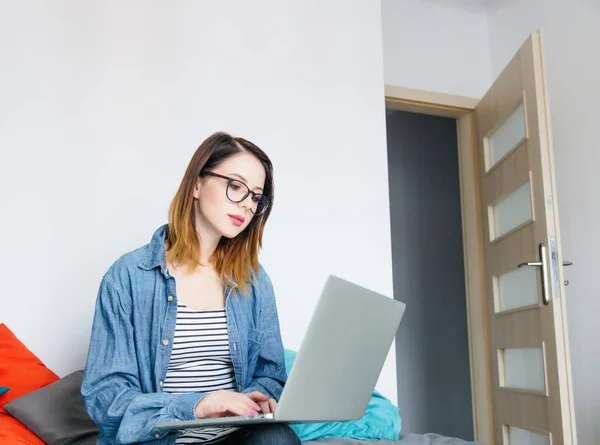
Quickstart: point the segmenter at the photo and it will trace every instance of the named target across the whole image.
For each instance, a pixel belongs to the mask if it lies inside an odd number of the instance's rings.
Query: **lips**
[[[245,221],[245,217],[244,217],[240,215],[234,215],[230,214],[228,215],[232,221],[234,225],[239,226],[241,226]]]

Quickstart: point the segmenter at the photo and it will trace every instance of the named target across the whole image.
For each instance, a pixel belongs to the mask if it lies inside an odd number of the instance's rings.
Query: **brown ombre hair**
[[[168,229],[166,237],[167,260],[174,264],[192,267],[199,265],[200,247],[198,236],[196,231],[193,192],[199,177],[218,166],[228,158],[241,152],[252,153],[262,164],[266,172],[263,194],[269,199],[269,206],[262,214],[254,216],[246,229],[234,238],[222,237],[212,257],[214,267],[223,280],[233,280],[243,293],[248,290],[248,285],[252,280],[252,272],[257,273],[259,267],[258,254],[261,247],[264,228],[271,211],[274,198],[273,169],[271,161],[261,149],[246,139],[235,137],[223,132],[217,132],[208,137],[198,148],[191,159],[181,183],[170,206]]]

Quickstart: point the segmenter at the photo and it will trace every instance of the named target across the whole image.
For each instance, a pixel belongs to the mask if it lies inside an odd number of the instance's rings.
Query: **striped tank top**
[[[208,311],[194,310],[178,303],[176,325],[172,350],[166,377],[164,381],[163,390],[171,393],[212,392],[218,390],[236,390],[236,384],[230,352],[227,328],[226,310]],[[218,442],[238,429],[230,427],[208,427],[200,429],[183,431],[176,440],[176,444],[184,444],[201,443],[205,444]]]

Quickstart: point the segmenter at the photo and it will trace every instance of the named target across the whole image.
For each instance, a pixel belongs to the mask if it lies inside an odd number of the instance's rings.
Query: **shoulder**
[[[253,275],[252,287],[255,303],[263,307],[266,306],[270,306],[275,304],[275,295],[273,283],[265,268],[259,263],[259,268]]]
[[[271,279],[263,265],[259,263],[258,270],[253,272],[252,281],[252,285],[255,290],[259,292],[262,291],[272,291],[273,285]]]
[[[133,304],[131,288],[136,278],[136,270],[139,258],[143,255],[144,247],[122,254],[116,261],[115,260],[101,278],[97,296],[97,305],[96,312],[102,317],[106,317],[112,314],[130,314]]]
[[[104,277],[105,280],[112,281],[116,284],[126,287],[135,279],[141,279],[144,274],[158,267],[164,267],[165,242],[165,238],[167,230],[167,225],[162,225],[154,233],[149,243],[121,255],[109,268]]]
[[[118,311],[124,311],[129,314],[136,298],[141,295],[149,295],[143,290],[156,283],[155,269],[164,263],[164,235],[166,231],[166,225],[156,230],[149,243],[125,253],[118,257],[108,268],[101,278],[97,299],[98,304],[105,309],[107,313]]]
[[[144,271],[140,267],[146,257],[147,253],[150,248],[150,244],[145,245],[125,253],[119,257],[109,266],[102,279],[110,286],[114,287],[121,292],[130,288],[133,281],[138,277],[139,273]]]

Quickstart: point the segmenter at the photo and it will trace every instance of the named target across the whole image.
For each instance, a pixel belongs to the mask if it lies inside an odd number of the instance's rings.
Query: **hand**
[[[274,413],[277,406],[277,402],[275,399],[269,398],[263,394],[258,391],[256,391],[247,394],[249,398],[255,402],[260,406],[260,410],[261,414],[267,414]]]
[[[242,416],[257,416],[262,407],[257,403],[268,402],[269,397],[256,392],[254,393],[252,398],[248,395],[231,391],[219,390],[203,397],[197,405],[194,413],[196,418],[207,418],[222,417],[230,414]]]

